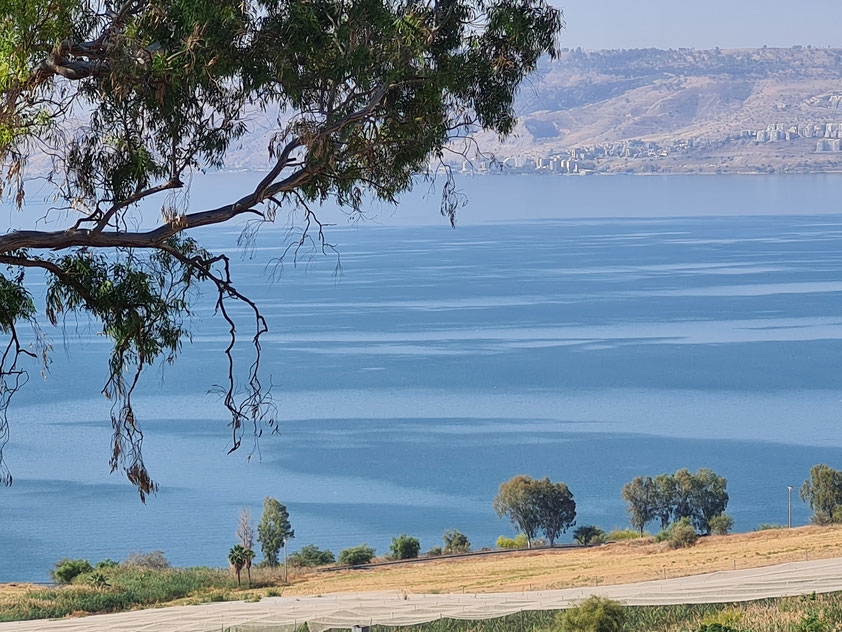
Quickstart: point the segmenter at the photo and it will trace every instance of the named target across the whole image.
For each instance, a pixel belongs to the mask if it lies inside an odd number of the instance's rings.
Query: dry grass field
[[[537,590],[626,583],[699,574],[716,571],[751,568],[801,560],[842,557],[842,527],[803,527],[790,530],[783,529],[701,538],[696,546],[688,549],[672,550],[647,538],[580,550],[576,549],[514,553],[502,556],[477,557],[384,567],[366,570],[319,573],[314,571],[293,575],[283,591],[283,595],[295,595],[384,590],[403,590],[414,593],[491,592]]]

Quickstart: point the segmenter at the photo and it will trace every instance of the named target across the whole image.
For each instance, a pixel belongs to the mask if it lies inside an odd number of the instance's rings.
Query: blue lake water
[[[136,405],[144,429],[147,464],[162,490],[144,506],[121,475],[108,475],[109,404],[98,394],[106,376],[106,342],[83,320],[48,332],[56,349],[49,379],[34,378],[15,401],[7,458],[16,480],[12,489],[0,489],[0,547],[0,581],[45,579],[53,562],[63,556],[119,559],[138,549],[162,549],[175,565],[224,565],[240,506],[258,516],[263,496],[273,495],[288,505],[296,535],[292,548],[311,542],[335,550],[366,541],[384,553],[392,536],[405,532],[420,537],[424,549],[437,545],[445,528],[460,528],[478,548],[513,530],[493,514],[491,501],[500,482],[520,472],[567,481],[578,503],[578,523],[613,528],[627,525],[620,489],[632,477],[705,466],[726,476],[737,530],[786,521],[787,485],[799,486],[814,463],[842,464],[842,214],[842,176],[753,178],[481,178],[465,183],[471,200],[456,231],[436,219],[436,200],[413,195],[394,215],[384,210],[371,222],[328,230],[341,255],[342,273],[335,276],[335,258],[313,257],[271,283],[265,268],[288,241],[284,227],[268,227],[233,268],[240,289],[261,304],[272,331],[264,337],[266,376],[271,375],[282,421],[280,436],[264,436],[252,461],[245,459],[250,445],[226,457],[229,441],[224,410],[207,388],[222,381],[225,327],[204,298],[194,320],[195,338],[175,365],[147,373]],[[195,201],[218,199],[250,176],[208,178],[195,193]],[[238,230],[220,227],[203,231],[201,240],[211,251],[231,247]],[[794,523],[806,523],[809,510],[794,497]],[[10,227],[24,221],[9,213]]]

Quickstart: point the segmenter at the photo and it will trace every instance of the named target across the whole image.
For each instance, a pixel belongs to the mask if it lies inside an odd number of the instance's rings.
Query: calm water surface
[[[196,338],[175,365],[147,373],[136,406],[146,434],[146,461],[162,490],[144,506],[120,475],[108,475],[108,403],[97,395],[105,379],[107,345],[86,322],[68,321],[64,328],[49,331],[56,351],[48,380],[35,379],[16,400],[8,461],[17,479],[13,488],[0,490],[0,548],[0,580],[43,580],[58,557],[122,558],[134,550],[163,549],[175,565],[224,565],[240,506],[258,515],[263,496],[272,495],[288,504],[296,534],[293,548],[310,542],[335,550],[366,541],[384,553],[392,536],[405,532],[420,537],[425,549],[438,544],[445,528],[460,528],[478,548],[513,530],[495,516],[490,505],[498,483],[517,473],[567,481],[578,502],[578,523],[613,528],[627,524],[619,489],[634,476],[707,466],[727,476],[737,530],[786,520],[786,485],[799,485],[815,462],[842,465],[842,220],[842,176],[783,178],[484,178],[465,183],[472,200],[455,232],[435,221],[436,200],[411,197],[395,216],[382,210],[373,223],[334,226],[328,235],[341,251],[341,276],[334,276],[336,259],[316,258],[269,283],[265,268],[286,242],[283,228],[268,228],[234,270],[242,290],[259,301],[272,328],[264,343],[267,376],[271,374],[282,420],[280,436],[264,438],[250,463],[244,450],[229,456],[225,415],[209,387],[223,380],[224,324],[210,313],[210,296],[203,299],[194,323]],[[222,176],[199,187],[195,199],[217,199],[249,176]],[[204,231],[202,242],[212,250],[230,247],[238,232],[230,227]],[[808,510],[795,501],[794,521],[807,522]],[[24,221],[9,213],[11,227]]]

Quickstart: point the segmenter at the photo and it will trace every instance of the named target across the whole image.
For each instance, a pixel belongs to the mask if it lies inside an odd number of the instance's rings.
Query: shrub
[[[516,538],[507,538],[504,536],[499,537],[496,542],[496,546],[498,549],[513,550],[528,548],[528,540],[525,534],[520,533]]]
[[[738,630],[730,626],[718,623],[712,623],[708,624],[705,624],[699,627],[696,632],[741,632]]]
[[[725,513],[722,513],[710,519],[709,523],[709,527],[712,533],[716,535],[726,535],[733,529],[734,521],[732,517]]]
[[[444,553],[442,547],[438,546],[434,546],[428,551],[426,555],[430,557],[435,557],[440,556]]]
[[[674,549],[691,547],[695,544],[698,538],[698,534],[688,518],[683,518],[670,527],[670,534],[668,542],[669,548]]]
[[[148,553],[141,551],[129,554],[124,563],[125,565],[156,570],[163,570],[169,568],[170,565],[162,550],[156,550]]]
[[[444,553],[451,554],[468,552],[470,549],[470,543],[466,535],[455,529],[450,529],[445,532],[443,536],[444,546]]]
[[[762,523],[757,527],[756,531],[773,530],[788,528],[784,525],[773,523]]]
[[[308,567],[321,566],[335,563],[335,555],[329,550],[321,550],[316,545],[310,544],[304,546],[298,551],[289,555],[288,562],[291,565],[301,567]]]
[[[55,563],[55,568],[51,571],[51,575],[54,580],[61,583],[70,583],[73,579],[82,574],[91,572],[94,570],[90,563],[84,559],[67,559],[65,558]]]
[[[341,551],[339,555],[338,561],[340,565],[347,565],[351,566],[370,563],[375,553],[375,549],[366,544],[362,544],[355,547],[351,547]]]
[[[804,616],[794,629],[798,632],[829,632],[832,628],[829,622],[820,617],[816,612],[811,612]]]
[[[624,628],[626,616],[624,608],[618,603],[609,599],[593,596],[584,601],[580,605],[558,613],[557,618],[558,628],[563,632],[621,632]]]
[[[604,531],[598,527],[591,525],[587,525],[585,526],[581,526],[574,530],[573,537],[575,541],[582,545],[599,544],[606,542],[606,535]]]
[[[95,568],[97,569],[101,569],[114,568],[118,566],[119,562],[107,558],[103,560],[96,563]]]
[[[420,541],[416,538],[404,534],[393,538],[390,547],[390,555],[392,559],[401,560],[417,558],[420,551]]]
[[[645,532],[641,535],[639,531],[628,529],[623,530],[615,530],[608,533],[605,537],[605,541],[618,541],[638,539],[648,536],[649,534]]]

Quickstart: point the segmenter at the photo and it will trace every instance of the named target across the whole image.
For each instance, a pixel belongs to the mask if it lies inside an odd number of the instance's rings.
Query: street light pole
[[[790,485],[787,486],[788,492],[788,528],[792,529],[792,499],[791,494],[793,487]]]

